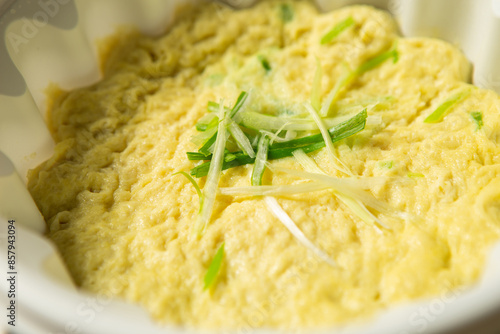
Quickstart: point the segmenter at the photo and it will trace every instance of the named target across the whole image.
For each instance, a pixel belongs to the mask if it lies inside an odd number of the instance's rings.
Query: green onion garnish
[[[393,166],[393,161],[391,160],[387,161],[385,161],[379,162],[379,167],[387,169],[391,169]]]
[[[203,234],[210,220],[212,213],[219,181],[220,175],[224,161],[226,138],[226,125],[229,118],[221,100],[219,108],[219,114],[218,116],[220,120],[214,146],[214,151],[209,168],[207,172],[207,180],[203,190],[203,203],[194,228],[194,231],[199,235]]]
[[[231,111],[229,115],[230,118],[233,118],[241,109],[245,103],[248,97],[248,93],[244,91],[242,91],[238,97],[236,102]]]
[[[207,127],[207,129],[195,135],[191,138],[191,142],[198,146],[203,146],[209,140],[216,134],[217,130],[217,126],[213,127]],[[216,118],[217,122],[218,124],[218,118]]]
[[[473,121],[476,125],[476,130],[480,130],[483,126],[483,117],[481,111],[474,111],[470,113],[470,115]]]
[[[210,113],[211,112],[217,113],[219,109],[219,104],[215,102],[211,101],[209,101],[207,105],[207,109]],[[226,112],[227,111],[231,109],[230,108],[225,107]]]
[[[397,50],[397,40],[393,46],[390,50],[382,53],[366,61],[357,68],[355,72],[358,76],[364,73],[377,67],[383,63],[387,60],[393,58],[393,63],[397,63],[399,59],[399,54]]]
[[[356,23],[352,17],[349,17],[344,20],[336,25],[328,32],[322,37],[320,42],[321,44],[325,44],[329,43],[341,33]]]
[[[355,77],[355,72],[351,71],[346,65],[343,66],[343,72],[337,81],[336,81],[335,85],[328,95],[320,110],[320,114],[323,118],[327,116],[332,105],[338,98],[342,89],[348,87]]]
[[[445,115],[449,112],[452,107],[466,98],[470,95],[470,90],[464,90],[450,97],[428,116],[424,121],[426,123],[436,123],[441,121]]]
[[[304,103],[305,108],[308,110],[311,116],[316,123],[324,140],[325,144],[328,149],[330,159],[335,168],[339,171],[348,175],[352,175],[352,172],[348,168],[335,154],[335,149],[333,145],[332,139],[329,132],[325,126],[322,120],[314,108],[308,103]]]
[[[262,185],[262,180],[263,174],[265,170],[265,165],[267,161],[269,146],[269,139],[264,133],[259,140],[257,153],[252,173],[251,179],[251,183],[253,186]]]
[[[292,8],[291,5],[287,4],[281,4],[280,7],[280,16],[283,22],[287,23],[293,20],[294,13]]]
[[[212,286],[214,284],[219,273],[224,255],[224,242],[223,242],[217,251],[211,262],[207,271],[204,277],[204,290],[206,290]]]
[[[274,166],[267,165],[274,172],[281,172],[307,179],[322,182],[334,190],[345,195],[360,201],[367,206],[383,213],[392,213],[394,210],[385,203],[378,200],[369,193],[363,190],[363,187],[359,186],[354,186],[351,180],[344,178],[339,178],[321,174],[305,172]],[[363,178],[359,182],[366,182]]]
[[[330,258],[327,254],[310,241],[298,227],[295,223],[286,212],[282,208],[274,197],[266,197],[265,202],[268,208],[271,212],[292,234],[300,243],[307,248],[313,252],[313,253],[333,267],[338,267],[334,260]]]
[[[321,134],[316,134],[299,138],[284,142],[278,142],[269,146],[268,156],[268,160],[278,159],[292,156],[294,151],[301,148],[304,152],[309,153],[325,147],[325,143]],[[335,126],[328,131],[333,142],[346,138],[364,129],[366,123],[367,113],[365,109],[348,120],[341,123]],[[236,158],[229,162],[224,162],[222,168],[223,170],[255,162],[255,158],[252,158],[242,152],[233,152]],[[198,177],[202,177],[207,175],[211,162],[208,161],[190,170],[191,175]],[[188,159],[201,158],[197,160],[212,160],[212,155],[206,156],[194,153],[188,153]]]
[[[231,119],[230,121],[229,119],[228,130],[229,132],[236,142],[239,148],[246,154],[251,157],[255,157],[255,153],[252,146],[250,141],[248,138],[238,125]]]
[[[212,153],[214,145],[216,141],[218,134],[218,130],[216,131],[214,131],[213,135],[208,139],[198,151],[206,156],[210,155]]]
[[[178,175],[180,174],[185,176],[194,187],[198,195],[200,204],[200,209],[199,209],[201,212],[201,209],[203,201],[203,195],[196,181],[187,173],[183,171],[181,171],[173,174],[173,176]]]
[[[214,113],[209,113],[200,118],[200,119],[196,124],[196,129],[201,132],[205,131],[210,128],[216,128],[218,123],[218,119],[216,114]]]
[[[391,58],[393,59],[393,63],[397,62],[399,58],[399,54],[397,50],[397,40],[390,50],[381,53],[374,57],[369,59],[363,63],[355,70],[351,71],[346,67],[343,74],[340,77],[333,88],[328,95],[324,103],[321,108],[320,113],[321,117],[326,117],[330,111],[331,107],[337,100],[342,90],[347,88],[355,79],[363,74],[368,71],[373,69],[377,67],[387,60]]]
[[[374,224],[375,222],[382,226],[388,228],[380,220],[371,213],[359,199],[356,199],[337,191],[333,191],[334,195],[339,199],[356,215],[364,222],[371,226],[374,226],[377,231],[381,232],[379,228]],[[304,151],[300,150],[295,150],[293,155],[306,172],[327,175],[316,163],[313,159],[308,156]]]
[[[260,55],[257,57],[262,66],[266,72],[266,73],[270,71],[271,71],[271,67],[269,63],[269,62],[265,56],[261,55]]]
[[[419,178],[424,177],[424,174],[420,173],[410,172],[407,175],[408,177],[413,178]]]

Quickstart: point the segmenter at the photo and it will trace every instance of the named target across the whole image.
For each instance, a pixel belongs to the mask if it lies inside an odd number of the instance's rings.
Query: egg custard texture
[[[262,327],[287,329],[327,327],[372,317],[380,310],[418,298],[438,296],[478,281],[491,246],[500,238],[500,98],[495,93],[469,85],[470,64],[457,48],[436,39],[399,37],[396,24],[388,13],[364,6],[347,7],[321,15],[311,3],[300,1],[263,1],[251,9],[236,11],[209,3],[183,14],[164,36],[155,38],[122,32],[109,40],[103,80],[92,86],[54,95],[47,120],[57,145],[53,157],[29,173],[29,189],[48,225],[48,237],[56,244],[76,284],[86,291],[117,297],[142,305],[158,322],[198,328],[239,329]],[[368,209],[379,222],[367,223],[330,189],[296,194],[274,195],[279,205],[309,241],[335,262],[333,266],[300,242],[269,209],[264,196],[231,196],[218,193],[204,234],[193,233],[201,204],[195,188],[183,174],[201,163],[187,159],[186,152],[196,152],[201,146],[191,139],[201,135],[194,125],[207,114],[209,101],[232,107],[241,91],[250,93],[243,111],[293,119],[310,117],[303,103],[311,100],[311,91],[323,105],[340,79],[348,77],[328,111],[328,119],[346,119],[366,108],[368,115],[365,129],[333,144],[334,150],[322,148],[307,154],[329,177],[357,179],[368,186],[363,192],[391,210]],[[294,156],[270,161],[261,181],[265,185],[295,185],[312,182],[275,167],[301,171],[305,170]],[[250,186],[254,163],[223,170],[217,183],[220,188]],[[224,242],[224,255],[212,286],[204,290],[204,279],[214,256]],[[320,133],[315,129],[306,131],[283,130],[275,140]],[[354,176],[340,172],[332,162],[332,152]],[[365,65],[392,49],[393,57],[373,66]],[[250,140],[259,132],[242,128]],[[202,191],[207,177],[196,178]]]

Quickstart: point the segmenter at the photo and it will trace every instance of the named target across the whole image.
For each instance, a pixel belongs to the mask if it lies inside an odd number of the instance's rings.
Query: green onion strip
[[[369,211],[361,201],[346,195],[337,191],[333,191],[336,197],[340,199],[350,210],[364,222],[375,227],[377,231],[381,232],[382,231],[373,223],[377,223],[383,227],[387,228],[382,222]],[[319,174],[327,175],[316,163],[313,159],[309,157],[306,153],[301,150],[296,150],[293,154],[299,163],[307,172]]]
[[[228,117],[221,100],[219,110],[219,120],[218,130],[215,142],[215,147],[210,166],[208,170],[206,183],[203,189],[203,203],[194,228],[195,232],[200,236],[203,234],[210,220],[212,213],[218,186],[221,171],[224,160],[224,153],[226,142],[226,128]]]
[[[254,165],[251,178],[251,183],[254,187],[262,184],[262,180],[263,174],[265,170],[267,159],[269,147],[269,139],[264,133],[259,140],[257,154]]]
[[[308,153],[321,149],[326,145],[321,134],[317,134],[290,140],[285,142],[278,142],[269,146],[268,156],[268,160],[272,160],[292,156],[294,151],[299,148]],[[351,118],[333,127],[328,131],[330,135],[332,143],[348,137],[364,129],[366,122],[367,114],[366,109]],[[242,152],[232,152],[235,157],[232,161],[223,163],[222,170],[255,162],[255,158],[252,158]],[[191,169],[190,174],[196,177],[202,177],[207,175],[211,161],[206,162]],[[189,160],[212,160],[212,155],[205,156],[204,154],[196,152],[188,152],[187,155]]]
[[[355,20],[351,17],[349,17],[347,18],[336,25],[321,38],[320,42],[321,44],[325,44],[329,43],[344,31],[355,24]]]
[[[223,242],[217,251],[209,266],[209,267],[204,277],[204,290],[208,289],[209,288],[214,284],[219,273],[224,255],[224,242]]]
[[[465,90],[453,95],[449,98],[430,114],[424,121],[426,123],[436,123],[441,121],[445,115],[449,112],[452,107],[460,102],[470,95],[470,90]]]
[[[335,154],[335,149],[333,145],[332,139],[329,133],[322,120],[314,108],[310,104],[306,102],[304,105],[317,125],[323,137],[325,144],[328,149],[330,159],[336,169],[343,173],[348,175],[352,175],[352,173],[349,169]]]
[[[319,248],[307,238],[304,234],[297,226],[286,212],[282,208],[274,197],[265,197],[265,202],[269,210],[292,234],[300,243],[310,250],[316,255],[327,263],[333,267],[337,267],[336,262],[332,259],[323,251]]]
[[[328,115],[332,105],[334,104],[340,95],[341,90],[349,86],[355,79],[363,74],[368,71],[373,69],[377,67],[389,59],[393,58],[393,63],[397,62],[399,58],[399,54],[397,50],[397,40],[390,50],[381,53],[369,59],[356,68],[354,71],[349,70],[347,66],[345,66],[344,73],[340,77],[333,88],[328,95],[327,98],[321,108],[320,113],[321,117],[326,117]]]

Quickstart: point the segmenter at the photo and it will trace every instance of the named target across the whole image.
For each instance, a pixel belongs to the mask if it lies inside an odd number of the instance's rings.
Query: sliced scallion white
[[[215,142],[215,146],[205,185],[203,189],[203,203],[194,228],[197,235],[201,236],[204,232],[210,220],[212,213],[223,163],[224,159],[225,147],[227,138],[226,135],[226,128],[228,117],[223,104],[223,100],[219,104],[218,116],[220,121],[218,127],[217,136]]]
[[[209,140],[214,136],[217,131],[217,125],[216,127],[208,128],[206,131],[200,132],[195,135],[191,138],[191,142],[198,146],[203,146]]]
[[[355,76],[354,72],[353,72],[344,64],[343,72],[335,84],[335,85],[328,95],[320,110],[320,116],[324,117],[328,116],[332,105],[338,98],[342,89],[350,84],[354,80]]]
[[[335,149],[330,135],[328,130],[320,117],[314,108],[307,102],[303,104],[307,110],[308,110],[319,129],[325,142],[325,144],[328,150],[330,159],[336,169],[348,175],[352,175],[352,173],[349,169],[335,154]]]
[[[192,177],[192,176],[187,173],[183,171],[175,173],[174,172],[173,176],[181,174],[179,175],[181,175],[185,176],[188,180],[194,187],[198,195],[199,199],[199,204],[200,204],[199,208],[199,212],[201,212],[201,208],[203,203],[203,195],[200,188],[197,183]]]
[[[385,203],[378,200],[364,190],[365,189],[370,189],[374,184],[367,178],[358,179],[354,178],[337,178],[326,175],[319,174],[300,171],[284,168],[277,166],[272,166],[268,164],[268,168],[274,171],[278,171],[306,179],[319,181],[324,183],[340,193],[359,200],[365,205],[383,213],[395,213],[393,209]],[[380,180],[379,178],[374,180]]]
[[[267,158],[269,147],[269,139],[264,133],[259,140],[257,154],[255,160],[251,178],[251,185],[257,186],[262,184],[262,179],[266,166]]]
[[[327,255],[324,251],[319,248],[307,238],[304,234],[297,226],[286,212],[282,208],[274,197],[265,197],[265,202],[267,206],[270,211],[292,234],[300,243],[310,250],[316,255],[327,263],[333,267],[337,267],[336,262]]]
[[[238,125],[231,119],[229,120],[228,121],[228,130],[229,132],[236,142],[239,148],[246,154],[252,158],[256,157],[255,156],[255,153],[253,149],[252,145],[249,139],[248,138]]]
[[[377,223],[386,228],[388,227],[384,224],[367,209],[362,202],[358,200],[343,194],[336,191],[332,191],[350,210],[364,222],[369,225],[374,226],[377,231],[380,232],[382,231],[373,223]],[[326,175],[326,173],[318,166],[314,160],[307,155],[304,151],[300,150],[293,151],[293,155],[299,163],[307,172]]]
[[[221,195],[236,196],[283,196],[324,190],[326,189],[330,189],[330,186],[318,181],[311,182],[297,184],[283,185],[269,185],[253,186],[231,187],[223,187],[219,188],[219,192]]]
[[[285,141],[287,141],[295,139],[297,136],[297,132],[293,130],[287,130],[286,133],[285,137]]]
[[[397,62],[399,58],[399,54],[397,50],[397,40],[396,40],[390,50],[381,53],[367,60],[360,65],[353,71],[351,70],[344,64],[343,72],[337,81],[335,85],[328,95],[320,111],[320,116],[325,117],[329,114],[331,107],[337,100],[342,90],[350,85],[356,78],[369,71],[377,67],[389,59],[393,58],[393,63]]]

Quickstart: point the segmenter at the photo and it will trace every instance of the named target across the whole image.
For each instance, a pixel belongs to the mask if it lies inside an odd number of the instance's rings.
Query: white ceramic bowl
[[[25,187],[27,170],[47,159],[52,153],[53,143],[44,123],[44,88],[51,82],[58,83],[63,89],[71,89],[93,83],[100,78],[94,41],[111,33],[117,24],[133,24],[145,33],[154,35],[160,33],[172,19],[175,8],[178,4],[196,0],[42,0],[0,0],[0,35],[4,41],[0,46],[0,269],[8,277],[0,281],[1,320],[0,327],[15,333],[85,333],[89,334],[132,333],[186,333],[184,329],[159,326],[150,319],[144,310],[117,300],[111,300],[78,291],[73,285],[53,245],[42,234],[46,225]],[[474,81],[477,85],[500,92],[500,21],[500,0],[316,0],[323,11],[355,3],[369,4],[392,11],[398,19],[404,35],[439,37],[459,45],[475,66]],[[495,333],[500,331],[500,243],[492,250],[483,278],[470,289],[394,307],[382,313],[374,320],[341,328],[332,328],[329,333]],[[14,269],[9,270],[7,261],[9,240],[9,220],[15,220],[15,243],[16,261]],[[15,327],[7,324],[11,299],[15,301]],[[7,280],[12,276],[16,280],[13,288]],[[234,4],[241,4],[243,0],[227,0]],[[11,290],[15,290],[15,298],[7,297]]]

